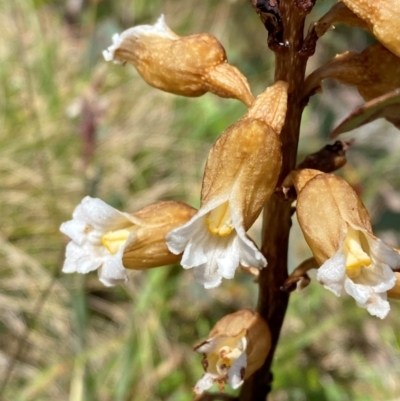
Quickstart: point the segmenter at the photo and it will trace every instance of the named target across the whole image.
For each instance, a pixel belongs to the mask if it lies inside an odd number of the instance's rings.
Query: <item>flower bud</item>
[[[368,25],[369,29],[378,40],[393,53],[400,57],[400,38],[399,33],[400,19],[400,15],[399,11],[400,7],[400,0],[342,0],[347,6],[351,10]]]
[[[217,383],[222,392],[226,383],[235,389],[241,386],[244,380],[249,377],[262,366],[269,352],[271,345],[271,337],[269,327],[262,317],[257,313],[250,310],[244,309],[228,315],[219,320],[211,331],[209,335],[208,339],[195,346],[194,350],[204,355],[202,362],[205,372],[203,376],[197,383],[194,389],[195,393],[199,394],[211,387],[213,383]]]
[[[66,249],[66,257],[63,268],[63,273],[86,273],[98,269],[100,281],[108,287],[127,280],[125,268],[139,270],[175,263],[180,260],[180,256],[171,253],[166,246],[165,237],[170,230],[185,223],[195,214],[196,210],[182,203],[170,201],[159,202],[145,207],[135,213],[131,214],[120,212],[99,199],[85,197],[75,210],[73,214],[73,219],[62,224],[59,230],[71,238],[71,240]]]
[[[281,166],[282,153],[279,135],[269,124],[280,130],[282,126],[286,108],[287,85],[279,82],[276,87],[259,96],[245,116],[226,130],[218,139],[210,151],[205,169],[201,194],[201,208],[188,223],[172,231],[167,235],[167,243],[170,250],[177,254],[184,252],[181,263],[184,268],[194,268],[195,278],[207,288],[217,287],[223,278],[233,278],[237,266],[263,268],[267,263],[264,257],[246,233],[259,215],[266,201],[275,189]],[[262,104],[267,104],[269,112],[262,109]],[[271,97],[280,101],[271,102]]]
[[[131,28],[113,37],[113,45],[103,52],[104,57],[106,61],[128,62],[134,65],[141,76],[149,85],[167,92],[190,97],[200,96],[209,91],[223,98],[236,98],[248,106],[253,102],[254,98],[250,90],[247,80],[239,70],[227,63],[226,53],[220,42],[214,36],[204,33],[181,37],[170,30],[166,24],[162,15],[155,25],[142,25]]]
[[[318,281],[338,296],[345,292],[354,297],[360,307],[368,309],[369,314],[384,318],[391,309],[386,299],[386,292],[394,286],[395,278],[393,270],[400,265],[400,255],[373,235],[369,216],[365,207],[355,192],[345,180],[332,174],[321,174],[319,171],[299,170],[294,182],[298,194],[296,210],[299,223],[306,240],[319,266],[317,277]],[[307,177],[311,177],[308,182],[301,178],[302,174]]]

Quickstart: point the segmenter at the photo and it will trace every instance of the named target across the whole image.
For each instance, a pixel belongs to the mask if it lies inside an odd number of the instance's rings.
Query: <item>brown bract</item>
[[[125,37],[121,44],[114,52],[114,59],[121,62],[128,62],[134,65],[142,77],[149,85],[174,94],[192,97],[200,96],[209,91],[221,97],[228,98],[236,98],[249,106],[253,102],[254,98],[250,90],[247,80],[239,70],[227,63],[226,53],[220,42],[212,35],[204,33],[181,37],[169,30],[168,35],[154,34],[144,34]]]
[[[365,49],[362,53],[347,52],[337,56],[324,65],[313,72],[305,81],[305,95],[311,95],[319,88],[322,80],[328,78],[334,78],[345,84],[355,86],[363,98],[368,101],[400,87],[400,58],[399,58],[380,44],[376,44]]]
[[[359,17],[367,23],[369,29],[382,44],[398,56],[400,57],[400,0],[343,0],[344,3]]]
[[[179,262],[181,255],[176,255],[170,252],[166,244],[165,237],[169,231],[186,223],[197,211],[197,210],[183,203],[174,201],[162,201],[147,206],[137,212],[132,214],[135,220],[135,226],[134,237],[130,243],[126,247],[123,256],[123,264],[125,268],[139,270],[155,267],[162,266],[173,263]]]
[[[312,251],[319,265],[320,265],[335,254],[343,242],[347,231],[347,224],[372,236],[372,230],[368,213],[365,207],[355,192],[345,180],[332,174],[320,174],[320,172],[313,171],[307,170],[300,170],[299,175],[304,174],[308,177],[314,176],[300,188],[295,185],[298,192],[298,196],[296,210],[298,220],[306,240]],[[298,181],[304,183],[299,177]]]

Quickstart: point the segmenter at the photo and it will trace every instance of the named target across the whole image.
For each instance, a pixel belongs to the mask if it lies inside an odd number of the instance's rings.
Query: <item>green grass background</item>
[[[254,307],[258,289],[250,277],[239,271],[234,280],[226,281],[218,288],[207,292],[192,279],[191,272],[175,266],[130,273],[129,284],[109,289],[102,286],[94,273],[86,276],[60,274],[66,240],[59,231],[60,223],[71,218],[72,210],[86,194],[99,198],[128,213],[159,199],[178,199],[198,207],[203,166],[210,147],[220,133],[245,113],[245,106],[234,100],[221,99],[209,94],[192,100],[154,90],[142,81],[133,67],[105,63],[100,52],[111,43],[111,35],[135,24],[152,23],[163,12],[170,27],[180,35],[207,31],[218,37],[227,50],[229,60],[247,76],[256,95],[273,82],[273,55],[266,45],[266,32],[248,1],[108,0],[76,1],[0,0],[0,399],[15,401],[35,400],[104,401],[152,400],[185,401],[193,399],[192,387],[202,374],[201,357],[192,351],[193,344],[205,337],[217,319],[242,307]],[[313,281],[303,292],[293,292],[274,364],[273,401],[391,401],[400,400],[400,309],[398,301],[384,322],[370,316],[349,298],[338,299]],[[339,172],[358,190],[370,209],[377,232],[394,245],[399,245],[400,212],[398,163],[399,133],[386,122],[378,121],[349,134],[357,140],[348,153],[350,162]],[[354,107],[362,102],[356,91],[327,81],[322,94],[312,100],[304,115],[298,159],[328,143],[329,131]],[[339,26],[320,40],[316,55],[309,62],[310,71],[340,51],[361,50],[374,40],[362,31]],[[290,269],[310,255],[296,222],[291,235]],[[310,21],[320,17],[334,2],[326,0],[317,4]],[[258,221],[250,233],[258,239],[260,225]]]

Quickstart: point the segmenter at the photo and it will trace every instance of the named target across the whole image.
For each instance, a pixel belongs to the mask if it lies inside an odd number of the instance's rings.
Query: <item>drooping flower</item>
[[[299,223],[307,242],[310,247],[319,266],[317,278],[322,285],[338,296],[347,293],[354,298],[359,306],[366,309],[372,315],[384,318],[390,310],[390,306],[387,300],[387,293],[395,284],[396,279],[393,270],[400,266],[400,255],[392,248],[373,235],[369,216],[365,207],[355,192],[345,180],[332,174],[325,174],[318,171],[305,169],[292,173],[298,196],[296,210]]]
[[[103,52],[105,60],[133,64],[144,80],[151,86],[174,94],[192,97],[197,97],[209,92],[225,98],[236,98],[249,106],[254,100],[246,78],[238,69],[227,63],[227,57],[224,49],[220,42],[212,35],[204,33],[181,37],[174,33],[166,24],[163,14],[154,25],[142,25],[134,27],[113,36],[113,45]]]
[[[267,261],[246,233],[260,213],[265,202],[275,189],[281,164],[281,143],[278,135],[283,125],[286,108],[287,84],[280,81],[257,98],[253,105],[245,116],[226,130],[215,143],[209,154],[204,174],[201,196],[201,207],[188,223],[172,231],[167,236],[168,248],[175,254],[183,253],[181,263],[184,268],[194,268],[194,277],[207,288],[217,287],[223,278],[232,279],[238,266],[263,268]],[[265,112],[259,104],[267,103],[271,107]],[[271,97],[276,100],[272,106]]]
[[[159,202],[145,207],[135,213],[131,214],[118,211],[98,198],[93,198],[86,196],[75,209],[73,213],[73,219],[62,224],[59,230],[71,238],[66,250],[66,257],[62,271],[66,273],[86,273],[98,269],[99,279],[105,286],[111,286],[127,280],[126,269],[134,269],[138,270],[161,266],[179,261],[181,256],[170,253],[165,242],[165,235],[172,229],[186,222],[192,217],[196,210],[185,204],[171,201]]]
[[[240,387],[245,379],[249,377],[262,366],[268,354],[271,344],[271,337],[269,327],[262,317],[257,313],[253,311],[245,309],[228,315],[219,320],[210,332],[208,339],[195,346],[195,351],[204,354],[202,362],[205,372],[203,376],[197,383],[194,389],[196,394],[200,394],[211,387],[216,382],[222,391],[226,382],[234,389]]]

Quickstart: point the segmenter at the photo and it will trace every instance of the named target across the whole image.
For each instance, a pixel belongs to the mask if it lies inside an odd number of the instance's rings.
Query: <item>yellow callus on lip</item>
[[[369,255],[363,250],[360,239],[360,232],[348,226],[348,232],[344,244],[344,254],[346,258],[346,265],[347,275],[351,278],[357,277],[359,274],[362,266],[368,266],[372,264],[371,259]]]
[[[228,236],[233,230],[234,226],[232,220],[231,212],[230,211],[229,202],[225,202],[216,208],[211,211],[206,219],[206,223],[209,230],[213,235],[218,235],[222,237]]]
[[[110,231],[103,235],[101,239],[103,245],[112,255],[116,254],[121,247],[125,244],[128,238],[131,233],[136,227],[132,227],[130,228],[113,231]]]

